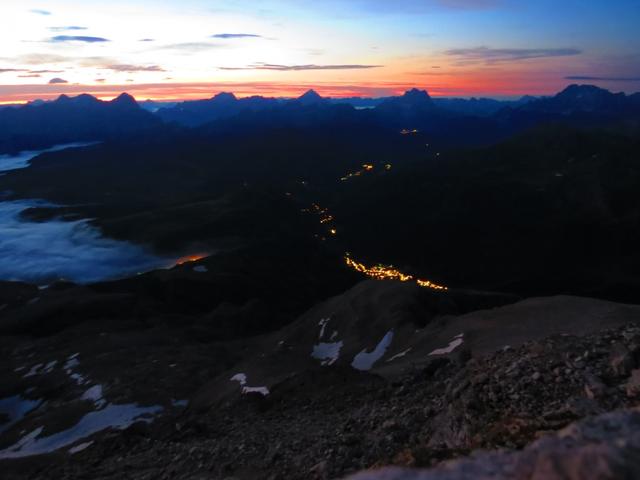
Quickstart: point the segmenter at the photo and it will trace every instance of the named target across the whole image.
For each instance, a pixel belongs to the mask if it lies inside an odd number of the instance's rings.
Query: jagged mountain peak
[[[228,92],[220,92],[213,97],[212,100],[219,102],[234,102],[238,100],[234,93]]]
[[[405,92],[402,97],[403,99],[408,100],[414,102],[427,101],[431,101],[431,97],[426,90],[421,90],[417,88],[413,88]]]
[[[125,92],[123,92],[117,97],[111,101],[112,104],[124,106],[133,106],[138,107],[137,101],[136,101],[134,97],[129,94]]]
[[[592,97],[609,97],[613,95],[610,91],[593,85],[586,85],[572,84],[556,95],[556,98],[562,98],[566,99],[571,98],[577,100]]]
[[[309,89],[309,90],[299,97],[298,100],[299,101],[305,104],[312,104],[321,102],[324,100],[315,90],[311,89]]]

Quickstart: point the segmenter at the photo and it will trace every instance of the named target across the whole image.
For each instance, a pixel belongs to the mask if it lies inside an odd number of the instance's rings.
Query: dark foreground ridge
[[[547,480],[578,480],[586,478],[640,478],[640,410],[634,409],[605,414],[572,425],[564,429],[557,434],[547,436],[529,446],[521,452],[507,453],[480,453],[473,458],[453,462],[440,468],[427,471],[420,471],[392,469],[359,474],[349,478],[349,480],[475,480],[483,479],[510,480],[529,478],[543,478]]]
[[[37,342],[5,337],[3,355],[11,360],[3,375],[5,387],[28,392],[27,399],[49,398],[3,433],[0,454],[4,478],[72,479],[89,477],[104,479],[328,479],[387,465],[427,468],[481,449],[517,450],[580,419],[638,405],[640,390],[640,331],[637,307],[566,297],[531,300],[497,308],[448,317],[437,316],[421,329],[414,322],[425,314],[418,307],[434,303],[416,300],[409,291],[394,290],[403,299],[390,307],[396,342],[368,369],[358,369],[346,362],[307,362],[315,344],[336,330],[350,332],[341,351],[376,351],[375,343],[356,338],[346,320],[317,325],[323,308],[353,305],[353,317],[370,309],[395,282],[365,283],[346,296],[337,297],[302,316],[289,328],[270,335],[232,342],[201,343],[179,337],[178,331],[161,328],[133,329],[88,322]],[[599,466],[613,465],[598,478],[618,478],[620,464],[633,473],[637,465],[625,456],[638,447],[631,434],[637,435],[638,413],[617,413],[542,440],[524,452],[495,454],[427,474],[426,478],[475,478],[470,472],[458,477],[456,472],[485,471],[494,460],[496,471],[515,463],[517,476],[495,478],[527,478],[527,467],[543,473],[548,458],[550,473],[565,468],[575,476],[547,478],[580,478],[586,443],[625,436],[629,442],[602,445],[596,452]],[[87,415],[95,420],[118,407],[137,408],[141,416],[128,423],[122,411],[119,427],[87,433]],[[451,338],[451,331],[464,328],[448,346],[440,338],[416,354],[402,333],[403,325],[412,331],[441,332],[441,338]],[[567,333],[544,334],[564,330],[540,315],[552,311],[583,320],[582,337]],[[45,448],[51,439],[73,438],[54,453],[20,459],[20,452]],[[557,462],[544,451],[560,441],[567,453]],[[389,472],[379,478],[413,478],[414,473]],[[279,366],[280,372],[264,372],[264,363]],[[25,440],[33,430],[40,434],[41,442]],[[523,322],[514,337],[508,325]],[[586,428],[604,436],[582,435]],[[611,426],[601,432],[599,421]]]

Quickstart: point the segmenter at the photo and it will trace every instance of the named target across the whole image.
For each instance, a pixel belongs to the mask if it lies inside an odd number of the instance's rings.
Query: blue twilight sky
[[[413,86],[428,89],[433,95],[484,96],[510,96],[552,93],[571,83],[592,83],[617,91],[640,91],[640,0],[255,0],[251,1],[231,0],[1,0],[0,17],[5,21],[0,33],[0,102],[6,103],[87,91],[107,99],[126,89],[139,98],[173,99],[206,97],[223,90],[241,94],[296,95],[310,87],[332,96],[394,94]]]

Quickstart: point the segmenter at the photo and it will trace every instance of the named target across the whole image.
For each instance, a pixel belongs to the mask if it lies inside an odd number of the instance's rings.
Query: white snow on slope
[[[154,416],[162,410],[161,406],[140,407],[136,404],[125,404],[119,405],[109,404],[104,409],[91,412],[87,414],[75,425],[66,430],[48,436],[40,437],[44,427],[39,427],[27,434],[13,445],[0,451],[0,459],[18,458],[48,453],[73,444],[98,432],[110,428],[122,430],[138,421],[151,422]]]
[[[258,387],[247,386],[247,378],[246,374],[242,373],[238,373],[230,378],[231,381],[237,381],[242,388],[242,394],[255,393],[259,393],[265,396],[269,395],[270,391],[266,386],[262,386]]]
[[[463,338],[464,334],[460,334],[455,336],[453,340],[445,347],[438,349],[432,351],[429,355],[443,355],[451,353],[459,346],[463,343]]]
[[[343,341],[337,341],[339,342],[327,343],[321,343],[314,345],[312,351],[311,356],[316,359],[321,360],[321,365],[331,365],[337,361],[339,357],[340,351],[343,346]]]
[[[359,370],[370,370],[376,362],[383,357],[393,338],[393,330],[389,330],[385,335],[372,352],[367,352],[366,349],[363,350],[355,356],[352,363],[352,367]]]

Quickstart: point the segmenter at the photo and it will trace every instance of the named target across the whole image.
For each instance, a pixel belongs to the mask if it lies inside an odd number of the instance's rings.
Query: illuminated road
[[[437,284],[428,280],[421,279],[409,274],[404,273],[389,265],[379,264],[372,266],[368,266],[353,259],[350,254],[346,254],[344,258],[345,263],[348,267],[373,279],[380,280],[397,280],[403,282],[414,282],[421,287],[436,290],[448,290],[446,286]],[[322,207],[318,203],[312,202],[309,208],[302,208],[300,212],[316,216],[325,233],[314,235],[321,240],[326,241],[329,236],[336,237],[338,232],[334,224],[335,218],[326,207]],[[340,178],[341,181],[345,181],[355,177],[359,177],[366,173],[374,170],[375,164],[363,164],[362,169]],[[186,256],[181,258],[176,261],[175,265],[180,265],[202,259],[208,255],[203,253]],[[387,171],[391,170],[392,165],[388,163],[381,167]],[[293,197],[292,192],[284,192],[287,197]],[[418,131],[408,131],[404,134],[412,134]],[[307,182],[300,182],[306,186]]]
[[[349,255],[344,257],[346,265],[356,271],[364,274],[376,280],[398,280],[402,282],[415,281],[419,286],[436,290],[447,290],[447,287],[439,285],[427,280],[418,279],[411,275],[406,274],[396,269],[392,266],[387,266],[379,264],[371,267],[369,267],[352,259]]]
[[[396,280],[404,282],[412,281],[421,287],[436,290],[447,290],[447,287],[427,280],[416,278],[412,275],[403,273],[392,266],[380,264],[369,267],[353,259],[350,254],[346,254],[344,258],[345,264],[350,268],[371,278],[378,280]],[[304,213],[314,214],[319,217],[319,222],[328,233],[333,236],[337,236],[337,229],[332,225],[335,219],[328,209],[314,202],[310,208],[305,208],[301,210]],[[374,168],[374,164],[362,164],[363,169],[340,178],[341,181],[345,181],[355,177],[359,177],[367,172],[371,172]],[[391,164],[384,164],[385,170],[391,170]],[[315,235],[323,241],[326,241],[327,237]],[[415,133],[418,131],[408,131],[408,133]]]

